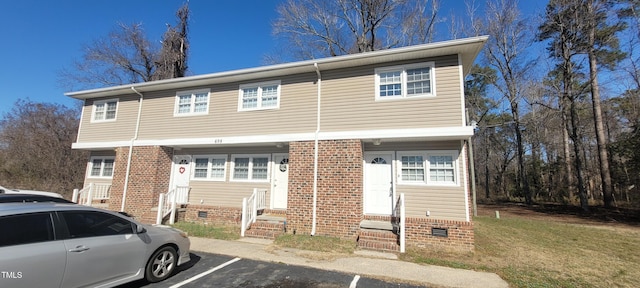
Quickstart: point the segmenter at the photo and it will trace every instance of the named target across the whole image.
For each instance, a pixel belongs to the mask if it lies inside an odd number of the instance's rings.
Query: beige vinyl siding
[[[457,177],[458,182],[458,186],[415,185],[404,185],[398,184],[396,187],[396,193],[405,193],[405,197],[406,213],[407,217],[426,217],[426,211],[430,211],[430,218],[451,220],[466,221],[465,184],[464,178],[466,165],[462,165],[465,158],[464,152],[461,141],[454,141],[412,142],[383,142],[377,146],[370,144],[365,144],[365,153],[371,151],[393,151],[397,152],[406,151],[439,150],[454,150],[459,152]],[[399,170],[395,174],[400,175]]]
[[[242,203],[242,198],[251,196],[254,188],[267,189],[267,206],[270,206],[271,196],[271,187],[272,171],[273,167],[270,167],[268,181],[264,182],[259,182],[231,181],[231,176],[233,172],[231,170],[231,155],[236,154],[269,154],[273,162],[273,153],[288,153],[288,147],[279,148],[273,147],[233,147],[234,148],[192,149],[186,149],[181,151],[180,155],[226,155],[227,158],[226,167],[225,181],[199,180],[191,180],[189,185],[191,188],[188,201],[192,204],[198,204],[228,207],[241,207]]]
[[[207,86],[196,86],[183,89],[143,92],[144,96],[138,140],[155,140],[197,138],[235,137],[278,134],[313,133],[316,129],[317,95],[317,73],[305,73],[278,78],[265,78]],[[457,54],[408,62],[396,62],[345,69],[322,71],[321,132],[442,127],[463,126],[461,82]],[[435,62],[435,97],[386,100],[375,101],[375,68],[431,61]],[[117,97],[94,99],[99,100],[119,98],[117,120],[112,122],[90,123],[93,101],[87,100],[80,130],[79,142],[101,142],[128,141],[134,136],[139,96],[134,93]],[[278,109],[238,111],[239,85],[265,82],[281,81],[280,104]],[[177,91],[210,89],[209,114],[193,116],[173,116]]]
[[[315,129],[316,95],[315,74],[308,73],[303,75],[296,75],[280,79],[261,79],[250,82],[238,82],[208,87],[193,87],[193,90],[200,89],[210,89],[209,110],[207,115],[173,117],[176,91],[165,91],[146,93],[140,130],[139,139],[144,140],[184,138],[208,138],[238,136],[263,135],[285,133],[307,133]],[[248,111],[238,111],[239,85],[268,81],[281,80],[280,102],[279,109],[271,109]]]
[[[270,183],[260,182],[228,182],[228,180],[225,182],[199,181],[191,181],[190,184],[191,189],[188,200],[190,204],[197,204],[226,207],[233,207],[242,208],[242,199],[245,197],[250,197],[254,188],[265,189],[267,190],[267,205],[269,208],[270,198]]]
[[[385,67],[398,65],[407,63],[391,63],[382,65],[358,67],[354,69],[323,72],[321,130],[327,132],[358,130],[410,128],[448,127],[462,125],[460,76],[457,55],[448,56],[409,62],[416,63],[435,61],[435,97],[422,97],[376,101],[375,88],[375,69]]]
[[[134,136],[135,126],[138,109],[138,102],[139,96],[135,94],[116,97],[99,98],[86,100],[83,108],[83,112],[80,126],[78,143],[87,142],[122,141],[128,141]],[[91,122],[94,101],[110,100],[108,99],[118,99],[118,104],[115,121],[95,122]]]

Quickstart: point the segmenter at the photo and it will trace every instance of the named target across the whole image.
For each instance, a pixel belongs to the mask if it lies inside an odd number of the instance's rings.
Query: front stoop
[[[388,222],[365,220],[360,223],[360,229],[358,237],[358,247],[362,249],[374,250],[378,251],[399,252],[400,248],[398,235],[394,232],[393,225]]]
[[[245,237],[250,237],[255,238],[275,240],[281,234],[285,233],[285,226],[286,218],[281,216],[275,215],[261,215],[257,217],[257,218],[255,223],[252,223],[249,229],[245,231]]]

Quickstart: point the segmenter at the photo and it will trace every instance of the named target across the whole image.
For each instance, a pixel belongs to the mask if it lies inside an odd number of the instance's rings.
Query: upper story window
[[[279,108],[280,92],[280,81],[274,81],[270,82],[241,85],[239,90],[238,111],[270,109],[275,109]]]
[[[114,169],[114,157],[92,157],[90,165],[89,177],[94,178],[112,178]]]
[[[457,173],[458,169],[457,164],[458,151],[408,151],[398,152],[401,172],[400,179],[400,184],[416,184],[439,185],[458,185]]]
[[[206,89],[204,90],[182,91],[177,92],[175,105],[174,116],[204,115],[208,113],[209,101],[210,96],[209,95],[210,90]]]
[[[232,176],[232,180],[247,181],[268,181],[269,165],[270,158],[269,155],[232,155],[233,163]]]
[[[92,122],[112,121],[116,120],[117,109],[118,105],[118,99],[110,99],[112,100],[95,101],[93,105]]]
[[[424,63],[414,64],[401,66],[387,67],[375,69],[376,77],[376,100],[393,99],[415,97],[435,96],[435,89],[434,62],[426,62]]]
[[[202,155],[200,156],[194,156],[193,168],[192,179],[197,180],[205,180],[224,181],[226,173],[226,165],[227,155]]]

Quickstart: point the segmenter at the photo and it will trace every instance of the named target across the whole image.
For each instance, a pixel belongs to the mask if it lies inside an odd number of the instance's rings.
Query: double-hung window
[[[426,62],[424,63],[414,64],[401,66],[387,67],[375,69],[376,77],[376,100],[397,99],[415,97],[426,97],[435,95],[435,87],[434,62]]]
[[[232,155],[233,163],[232,180],[241,181],[268,181],[269,169],[269,165],[270,159],[269,155]]]
[[[279,108],[280,92],[280,81],[274,81],[270,82],[241,85],[239,90],[238,111],[240,111],[270,109],[275,109]]]
[[[118,101],[117,99],[110,99],[112,100],[95,101],[93,105],[93,111],[92,115],[91,122],[115,121],[117,113]]]
[[[194,170],[192,174],[192,179],[197,180],[225,181],[226,169],[226,165],[227,155],[201,155],[199,156],[194,156],[194,160],[192,163]]]
[[[114,169],[114,157],[93,157],[90,159],[89,172],[89,177],[94,178],[112,178]]]
[[[179,116],[202,115],[208,113],[209,104],[210,92],[207,88],[203,90],[185,91],[181,91],[176,94],[176,99],[174,112],[174,116]]]
[[[399,164],[401,172],[400,179],[400,183],[405,184],[449,185],[458,185],[458,172],[457,164],[458,152],[445,150],[441,151],[406,151],[398,152]]]

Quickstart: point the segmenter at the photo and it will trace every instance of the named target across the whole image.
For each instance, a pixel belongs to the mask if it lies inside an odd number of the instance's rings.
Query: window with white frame
[[[400,175],[400,183],[407,184],[447,185],[458,185],[457,172],[457,165],[458,151],[406,151],[398,152]]]
[[[117,99],[110,99],[112,100],[95,101],[93,105],[93,111],[91,121],[94,122],[111,121],[115,121],[117,113],[118,101]]]
[[[176,100],[174,114],[176,116],[203,115],[208,113],[209,101],[210,96],[209,94],[210,90],[206,89],[205,90],[181,91],[177,92],[176,96]]]
[[[232,173],[232,180],[247,181],[268,181],[269,169],[269,165],[270,159],[269,155],[232,155],[233,164]]]
[[[435,89],[434,62],[425,62],[425,63],[379,68],[375,69],[376,77],[376,100],[393,99],[425,96],[435,96]]]
[[[194,170],[192,174],[192,179],[197,180],[203,180],[224,181],[226,173],[226,162],[227,158],[226,155],[198,155],[194,157],[194,161],[192,162],[192,166]]]
[[[274,81],[270,82],[241,85],[239,91],[238,110],[241,111],[250,110],[273,109],[279,108],[280,90],[280,81]]]
[[[90,159],[89,172],[89,177],[94,178],[112,178],[114,169],[114,157],[93,157]]]

